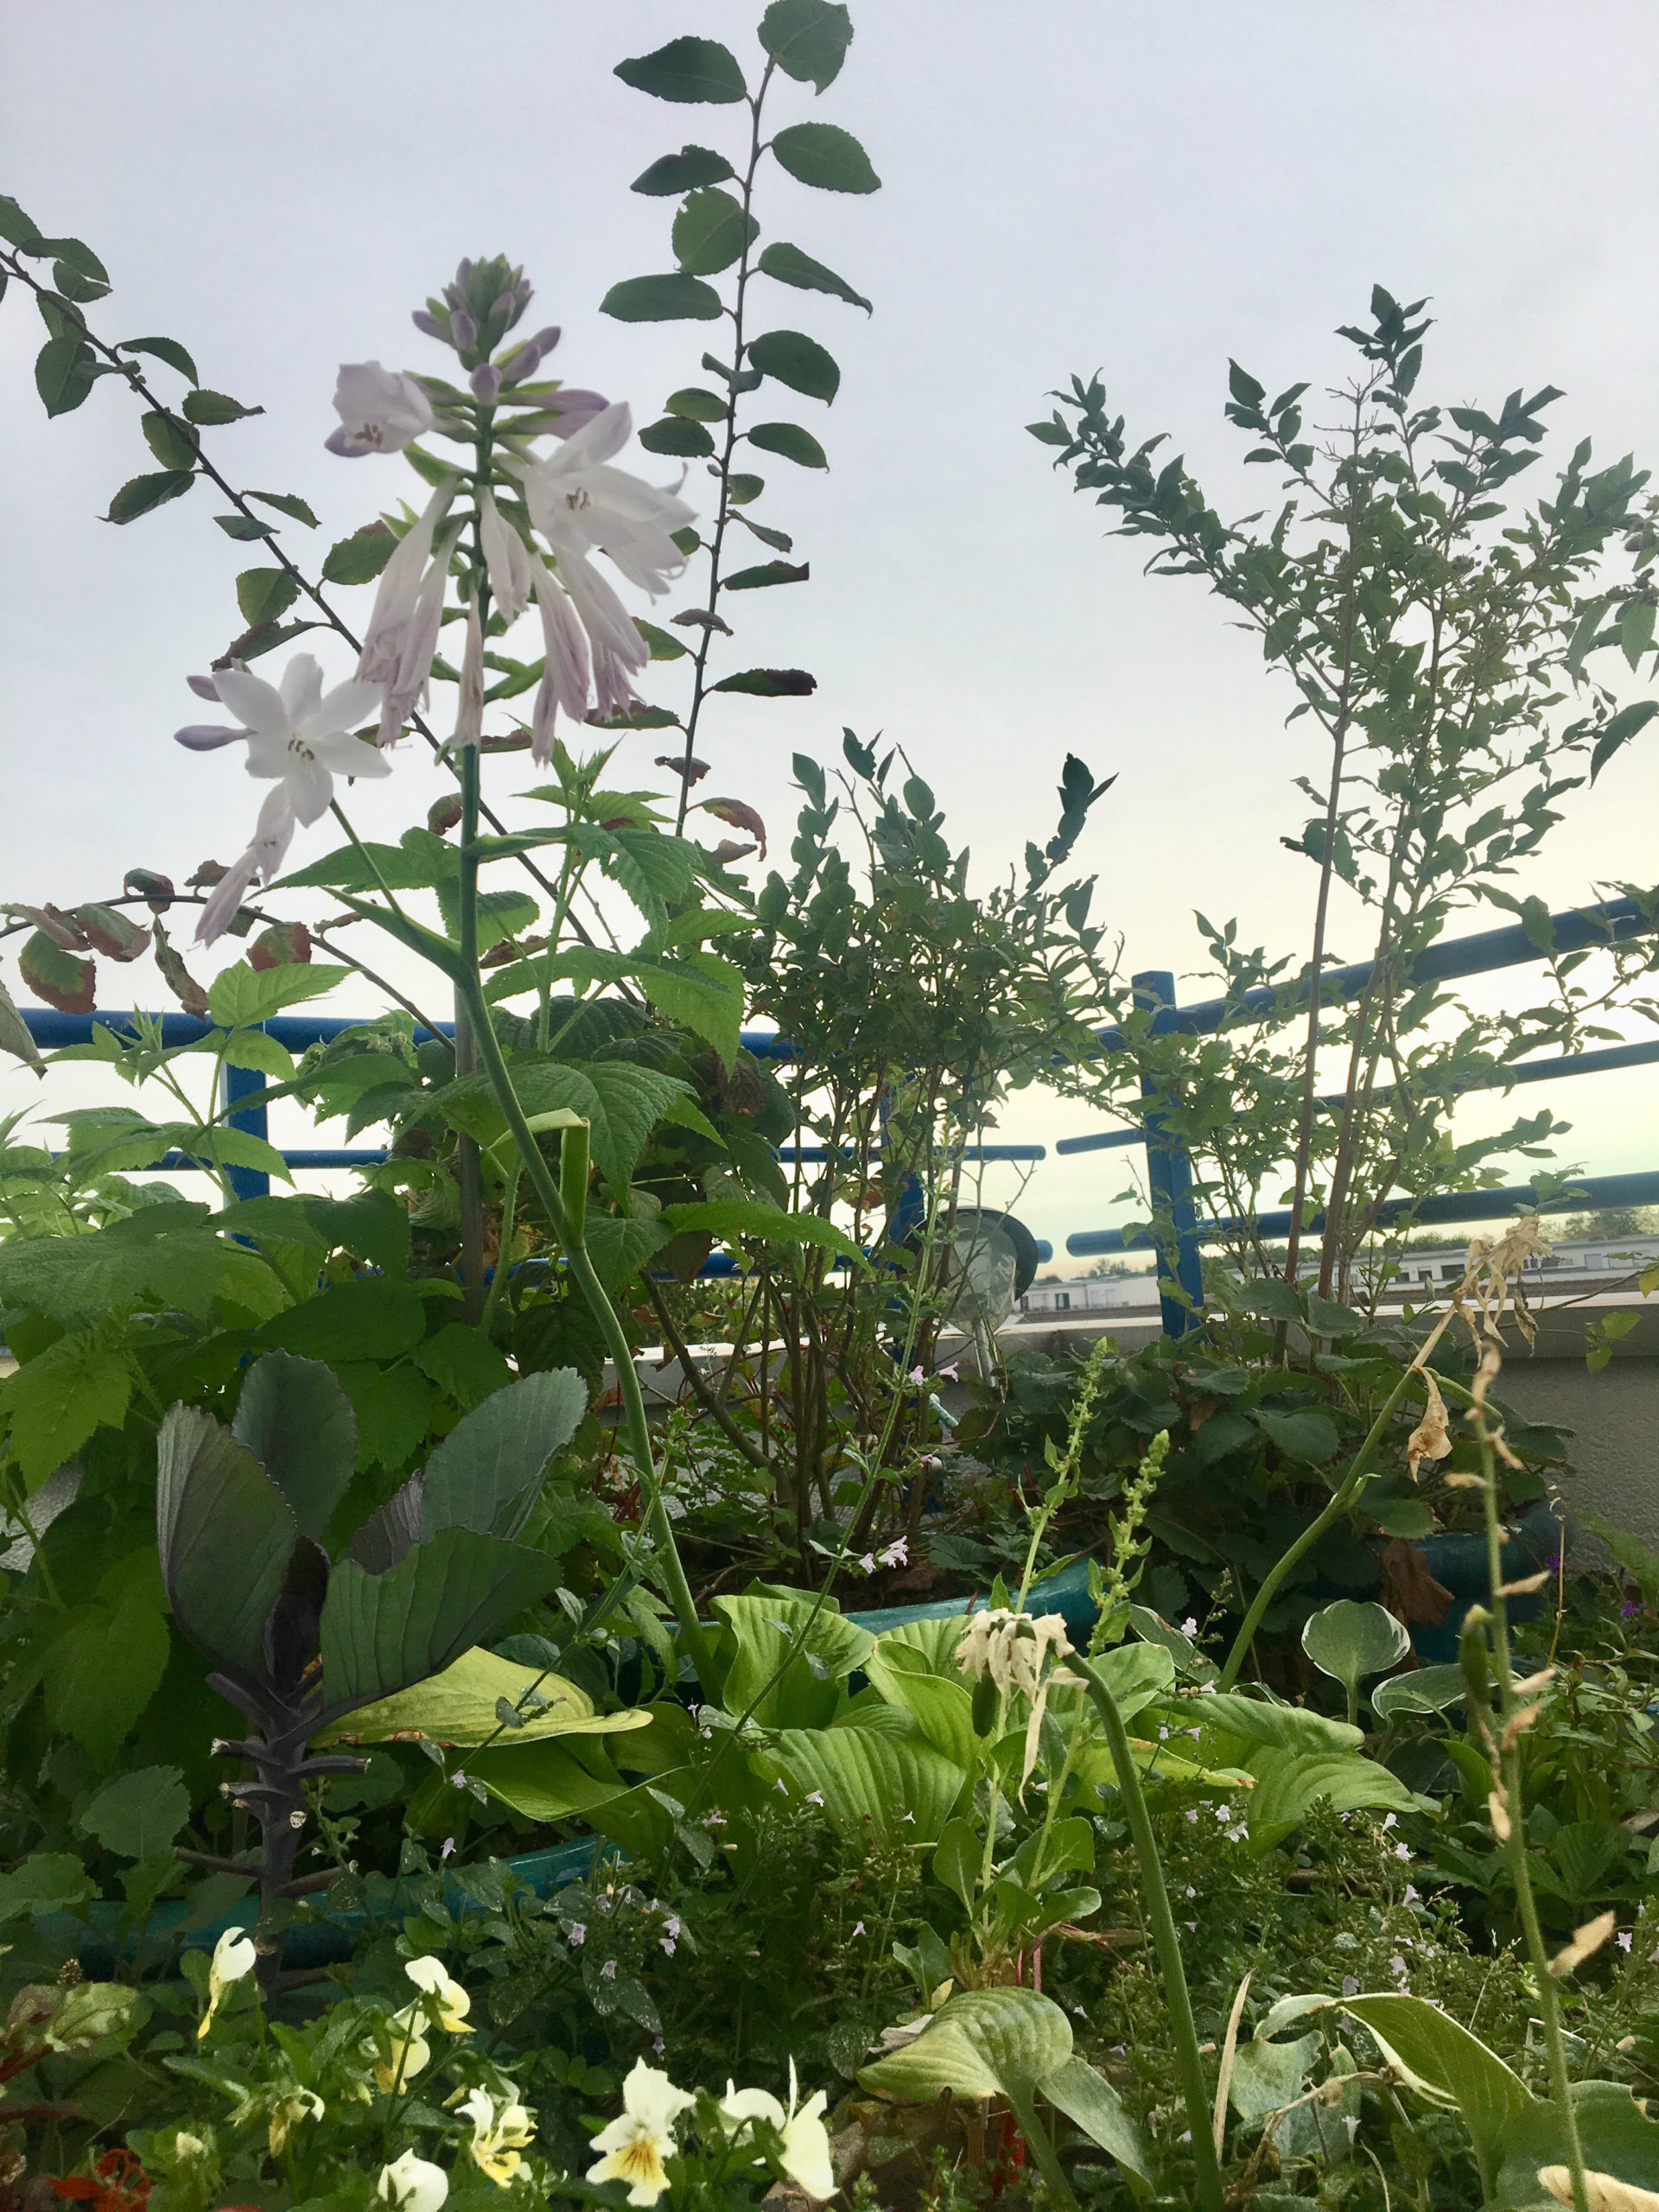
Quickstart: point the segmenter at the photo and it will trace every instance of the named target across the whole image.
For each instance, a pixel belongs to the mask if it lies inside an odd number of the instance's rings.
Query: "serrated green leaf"
[[[360,1361],[394,1359],[420,1342],[425,1332],[425,1313],[417,1289],[410,1283],[382,1275],[365,1274],[328,1285],[316,1295],[279,1313],[261,1325],[255,1341],[338,1364]]]
[[[141,416],[141,429],[153,454],[167,471],[193,470],[199,454],[196,442],[175,419],[162,410],[148,410]]]
[[[713,288],[690,274],[678,271],[626,280],[612,286],[601,303],[601,311],[623,321],[638,322],[718,319],[722,311],[720,296]]]
[[[840,126],[819,123],[804,123],[789,126],[775,134],[770,149],[787,173],[809,187],[845,194],[866,194],[879,190],[880,182],[858,139]]]
[[[290,963],[258,970],[245,961],[234,963],[214,978],[207,991],[211,1019],[226,1030],[264,1022],[285,1008],[327,992],[352,972],[345,967],[316,963]]]
[[[863,1265],[863,1257],[851,1240],[832,1223],[814,1215],[791,1212],[756,1201],[721,1199],[666,1206],[662,1217],[677,1234],[690,1231],[705,1232],[727,1240],[807,1244],[837,1254]]]
[[[717,274],[731,265],[758,234],[759,225],[734,196],[713,187],[691,192],[675,217],[671,240],[680,270],[698,276]]]
[[[232,1434],[252,1455],[283,1495],[301,1532],[321,1544],[326,1540],[331,1518],[350,1484],[357,1459],[356,1427],[351,1404],[331,1368],[323,1362],[276,1349],[257,1358],[245,1372],[232,1424]]]
[[[639,442],[645,450],[674,457],[690,458],[712,456],[715,450],[714,440],[702,423],[671,414],[638,431]]]
[[[747,434],[750,443],[757,448],[778,454],[804,467],[827,469],[829,465],[824,451],[816,438],[801,426],[786,423],[770,423],[755,425]]]
[[[149,337],[133,340],[118,341],[114,351],[145,354],[160,359],[182,374],[193,386],[199,384],[199,375],[193,358],[185,347],[175,340],[166,337]]]
[[[872,313],[872,303],[851,287],[845,279],[791,244],[777,241],[762,249],[756,266],[765,274],[795,289],[823,291]]]
[[[671,661],[686,656],[690,650],[681,639],[637,616],[634,620],[636,628],[647,646],[652,661]]]
[[[688,143],[678,154],[661,156],[632,183],[631,190],[650,196],[678,196],[690,190],[729,180],[736,174],[728,158],[715,150]]]
[[[251,625],[276,620],[293,604],[299,593],[298,580],[289,571],[280,568],[248,569],[238,575],[236,583],[238,603],[245,620]]]
[[[118,524],[128,523],[188,493],[196,478],[189,469],[172,469],[131,479],[113,497],[105,520]]]
[[[684,35],[645,55],[626,60],[616,65],[613,73],[631,86],[661,99],[681,104],[733,104],[747,97],[742,69],[733,54],[719,41]]]
[[[265,412],[262,406],[249,407],[224,393],[199,387],[186,394],[181,410],[191,423],[204,426],[219,426]]]
[[[318,518],[309,505],[302,498],[292,493],[250,491],[244,495],[247,499],[258,501],[312,529],[319,526]]]
[[[254,1458],[204,1410],[175,1404],[162,1420],[157,1440],[157,1540],[162,1577],[175,1621],[182,1632],[217,1663],[255,1681],[264,1672],[264,1625],[282,1586],[298,1531],[292,1510]]]
[[[49,339],[36,358],[35,385],[49,418],[75,410],[87,397],[95,380],[96,358],[79,331],[72,329]]]
[[[9,1421],[10,1448],[22,1474],[25,1492],[29,1494],[81,1448],[99,1427],[123,1426],[135,1379],[130,1357],[96,1331],[67,1334],[22,1365],[7,1380],[0,1404]]]
[[[820,344],[800,332],[779,329],[762,334],[749,343],[746,350],[750,365],[802,394],[831,403],[838,391],[841,372],[832,356]]]
[[[810,82],[820,94],[839,74],[854,34],[849,10],[837,0],[771,0],[757,31],[762,47],[787,74],[799,81]]]
[[[384,523],[376,522],[365,525],[351,536],[335,543],[324,559],[321,573],[325,581],[347,586],[368,582],[379,575],[400,542]]]

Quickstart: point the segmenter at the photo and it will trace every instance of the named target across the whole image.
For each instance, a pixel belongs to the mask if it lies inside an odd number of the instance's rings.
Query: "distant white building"
[[[1154,1271],[1130,1274],[1036,1280],[1018,1303],[1021,1316],[1157,1308],[1159,1299]],[[1557,1275],[1571,1281],[1624,1275],[1659,1261],[1659,1234],[1643,1234],[1569,1242],[1555,1245],[1551,1254],[1528,1262],[1524,1279],[1540,1291],[1550,1287]],[[1398,1255],[1398,1273],[1390,1278],[1389,1288],[1421,1301],[1425,1291],[1459,1281],[1464,1274],[1469,1241],[1476,1235],[1497,1236],[1503,1224],[1472,1224],[1466,1236],[1441,1247],[1406,1249]],[[1306,1274],[1318,1274],[1317,1247]]]

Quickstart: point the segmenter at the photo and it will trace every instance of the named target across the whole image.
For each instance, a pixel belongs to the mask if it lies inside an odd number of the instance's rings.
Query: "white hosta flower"
[[[518,531],[502,518],[493,494],[486,487],[480,496],[479,513],[480,538],[496,609],[509,624],[517,620],[528,606],[532,588],[531,557]]]
[[[957,1667],[972,1681],[988,1680],[1003,1694],[1019,1694],[1030,1701],[1020,1783],[1021,1790],[1034,1767],[1049,1688],[1056,1682],[1075,1686],[1081,1679],[1058,1663],[1072,1652],[1061,1615],[1036,1617],[1001,1609],[976,1611],[968,1617],[957,1651]]]
[[[628,2203],[637,2207],[652,2207],[670,2186],[664,2160],[678,2148],[673,2131],[675,2120],[696,2101],[672,2084],[666,2074],[639,2059],[626,2079],[623,2091],[624,2113],[593,2139],[593,2148],[605,2154],[588,2170],[587,2179],[595,2183],[618,2178],[629,2183]]]
[[[435,539],[459,487],[459,478],[450,476],[435,492],[426,508],[399,541],[381,574],[356,671],[359,679],[382,686],[384,693],[378,741],[383,747],[396,742],[410,710],[425,692],[439,634],[448,572],[448,555],[434,559]]]
[[[263,805],[252,843],[217,887],[198,925],[197,940],[208,944],[222,933],[253,880],[270,881],[283,859],[296,825],[314,823],[332,801],[334,775],[381,777],[391,772],[379,751],[353,734],[353,726],[373,715],[381,702],[378,686],[352,679],[323,694],[321,669],[312,654],[300,653],[292,658],[278,685],[234,667],[216,672],[212,679],[220,701],[242,719],[240,727],[194,726],[175,733],[179,741],[195,750],[208,750],[240,740],[247,744],[246,772],[278,785]]]
[[[569,597],[543,563],[537,561],[532,568],[532,588],[542,621],[545,661],[543,678],[537,694],[532,720],[532,760],[543,767],[550,760],[556,715],[560,709],[579,722],[587,717],[590,677],[590,658],[588,639]]]
[[[436,1956],[424,1955],[407,1962],[404,1971],[415,1986],[434,2001],[439,2023],[449,2033],[460,2035],[472,2032],[467,2016],[470,2010],[470,1998],[464,1986],[454,1979]]]
[[[397,2212],[440,2212],[448,2195],[448,2180],[442,2169],[418,2157],[413,2150],[405,2150],[394,2160],[382,2168],[376,2184],[376,2194]]]
[[[794,2060],[790,2063],[790,2097],[787,2110],[766,2091],[757,2089],[737,2090],[730,2081],[720,2109],[726,2117],[743,2128],[758,2119],[768,2122],[782,2137],[780,2161],[787,2175],[810,2196],[822,2201],[833,2194],[837,2185],[830,2156],[829,2134],[823,2118],[827,2104],[827,2094],[820,2089],[801,2107]]]
[[[334,403],[342,425],[325,441],[327,449],[346,457],[399,451],[435,427],[434,410],[422,385],[405,373],[385,370],[378,361],[340,365]]]
[[[672,492],[652,486],[608,463],[632,432],[631,413],[625,403],[606,407],[567,439],[561,450],[524,470],[524,494],[532,521],[553,550],[556,571],[590,642],[597,710],[602,716],[624,712],[634,701],[629,675],[645,665],[649,655],[620,598],[592,563],[591,555],[601,550],[627,580],[655,598],[683,570],[684,560],[671,533],[693,519],[693,510]],[[553,706],[563,705],[572,714],[586,714],[586,678],[580,711],[545,683],[537,712],[550,730]],[[537,594],[547,630],[550,602],[537,583]],[[575,677],[567,655],[566,675]]]
[[[242,1928],[227,1929],[217,1940],[209,1965],[208,2005],[198,2029],[198,2040],[205,2037],[219,2006],[228,1989],[254,1969],[257,1957],[256,1945]]]
[[[384,2093],[393,2095],[406,2088],[430,2062],[430,2048],[421,2031],[424,2019],[424,2007],[412,2005],[392,2016],[386,2024],[389,2034],[390,2056],[378,2059],[373,2069],[375,2082]]]
[[[480,2169],[499,2186],[506,2187],[523,2167],[522,2152],[534,2142],[534,2126],[525,2107],[509,2099],[498,2105],[485,2088],[476,2087],[460,2101],[459,2110],[470,2120],[474,2131],[471,2154]]]

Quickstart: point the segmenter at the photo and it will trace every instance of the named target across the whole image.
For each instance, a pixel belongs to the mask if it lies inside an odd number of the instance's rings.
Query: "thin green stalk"
[[[1571,2174],[1574,2212],[1590,2212],[1584,2155],[1573,2101],[1558,1992],[1540,1922],[1528,1863],[1519,1740],[1522,1727],[1514,1725],[1520,1708],[1511,1665],[1503,1563],[1503,1536],[1498,1513],[1494,1435],[1487,1421],[1484,1389],[1478,1377],[1469,1414],[1480,1452],[1490,1588],[1490,1638],[1499,1692],[1500,1752],[1509,1833],[1501,1838],[1514,1885],[1532,1966],[1548,2053],[1552,2093],[1558,2109]]]
[[[505,1179],[502,1203],[496,1264],[478,1325],[487,1335],[498,1306],[500,1303],[509,1278],[511,1249],[516,1227],[516,1206],[523,1170],[516,1160]]]
[[[573,1220],[517,1096],[474,968],[461,987],[472,1019],[480,1058],[513,1139],[521,1163],[552,1225],[573,1277],[600,1326],[616,1373],[629,1446],[645,1491],[647,1524],[658,1548],[668,1594],[706,1700],[715,1694],[711,1658],[663,1496],[641,1390],[630,1346],[616,1310],[594,1271],[585,1243],[585,1187],[583,1213]]]
[[[1093,1662],[1077,1656],[1073,1662],[1101,1718],[1128,1821],[1141,1875],[1143,1899],[1164,1982],[1196,2170],[1196,2198],[1201,2212],[1224,2212],[1223,2187],[1214,2140],[1211,2105],[1179,1945],[1155,1838],[1122,1719],[1115,1699]]]
[[[1351,1507],[1374,1471],[1370,1462],[1382,1442],[1388,1425],[1415,1376],[1421,1375],[1429,1356],[1450,1320],[1450,1312],[1438,1325],[1389,1396],[1357,1452],[1342,1483],[1325,1507],[1291,1544],[1264,1578],[1249,1608],[1218,1680],[1217,1689],[1230,1690],[1251,1648],[1263,1615],[1289,1572],[1344,1513]]]

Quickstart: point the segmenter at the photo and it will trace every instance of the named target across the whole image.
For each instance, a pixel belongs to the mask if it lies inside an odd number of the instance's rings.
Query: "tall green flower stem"
[[[1116,1700],[1093,1662],[1079,1656],[1070,1662],[1082,1676],[1103,1725],[1128,1819],[1140,1872],[1143,1899],[1164,1984],[1195,2166],[1196,2200],[1201,2212],[1224,2212],[1224,2194],[1213,2132],[1213,2120],[1184,1965],[1156,1840],[1126,1728]]]
[[[1585,2160],[1573,2101],[1558,1992],[1537,1911],[1527,1854],[1520,1744],[1524,1730],[1536,1713],[1514,1681],[1510,1645],[1496,1465],[1502,1442],[1502,1425],[1494,1430],[1487,1416],[1485,1389],[1500,1365],[1496,1346],[1488,1344],[1466,1404],[1479,1451],[1490,1585],[1490,1610],[1472,1608],[1463,1630],[1465,1679],[1473,1657],[1484,1678],[1484,1660],[1489,1653],[1499,1694],[1499,1736],[1494,1747],[1486,1715],[1491,1699],[1483,1678],[1468,1703],[1501,1782],[1490,1800],[1493,1825],[1505,1854],[1527,1942],[1547,2049],[1552,2093],[1559,2114],[1572,2183],[1574,2212],[1590,2212]],[[1528,1691],[1542,1686],[1535,1681],[1524,1686]]]
[[[666,1590],[705,1699],[713,1699],[715,1688],[709,1651],[668,1514],[632,1351],[613,1304],[599,1280],[587,1248],[585,1231],[588,1173],[588,1132],[585,1123],[564,1129],[559,1179],[556,1183],[519,1101],[492,1022],[475,960],[480,761],[477,747],[467,747],[461,753],[462,816],[460,852],[461,959],[457,965],[457,995],[470,1020],[479,1058],[514,1141],[521,1166],[550,1220],[573,1277],[599,1325],[616,1374],[627,1440],[645,1493],[647,1526],[658,1548]]]
[[[1452,1317],[1450,1309],[1437,1325],[1388,1397],[1353,1459],[1344,1479],[1325,1506],[1289,1546],[1263,1579],[1250,1605],[1217,1681],[1218,1690],[1231,1689],[1250,1650],[1264,1613],[1288,1573],[1338,1519],[1351,1508],[1376,1470],[1372,1463],[1395,1413],[1416,1378],[1420,1376]]]

